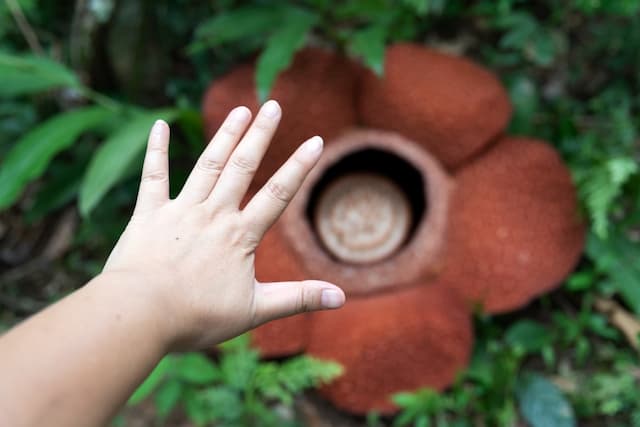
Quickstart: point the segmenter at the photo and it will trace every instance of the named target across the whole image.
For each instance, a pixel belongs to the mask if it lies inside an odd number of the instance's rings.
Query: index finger
[[[249,202],[242,212],[256,235],[261,237],[277,220],[300,188],[304,180],[319,159],[323,148],[323,141],[321,137],[314,136],[301,145],[296,151],[253,198]]]

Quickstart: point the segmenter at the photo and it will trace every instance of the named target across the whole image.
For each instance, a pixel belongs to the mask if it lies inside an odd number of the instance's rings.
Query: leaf
[[[183,380],[196,384],[208,384],[220,378],[221,376],[220,372],[215,364],[204,355],[199,353],[189,353],[176,358],[174,364],[174,372],[177,377]]]
[[[271,363],[261,363],[256,370],[254,380],[254,385],[257,391],[269,399],[276,399],[287,406],[293,402],[293,397],[307,389],[327,383],[343,373],[342,366],[334,362],[317,359],[307,356],[297,356],[281,364]]]
[[[640,265],[638,261],[640,253],[637,243],[633,243],[618,233],[609,237],[608,239],[602,239],[591,233],[590,233],[587,240],[586,252],[595,264],[599,272],[603,273],[608,275],[613,286],[620,294],[627,305],[638,315],[640,315]]]
[[[171,366],[172,361],[170,356],[169,356],[162,359],[141,385],[136,390],[129,399],[127,403],[129,405],[135,405],[139,403],[149,396],[164,379]]]
[[[525,48],[531,39],[535,35],[539,28],[539,24],[533,16],[527,12],[519,12],[506,15],[500,19],[497,25],[500,28],[507,30],[501,38],[499,42],[500,47],[520,50]]]
[[[208,409],[208,417],[210,421],[220,419],[232,421],[239,420],[246,409],[239,393],[226,387],[212,387],[198,392],[198,397],[205,405]]]
[[[185,412],[190,421],[191,421],[197,426],[204,426],[208,422],[212,420],[213,416],[211,415],[211,411],[207,404],[198,394],[195,390],[188,390],[183,397]]]
[[[317,16],[300,9],[293,9],[288,14],[286,21],[268,38],[265,48],[258,58],[256,69],[256,84],[258,92],[258,97],[261,102],[265,102],[279,73],[289,67],[296,52],[303,47],[307,33],[311,30],[318,20]]]
[[[167,109],[135,113],[123,126],[108,137],[97,151],[90,162],[88,169],[83,179],[79,197],[80,211],[83,216],[88,216],[108,191],[120,180],[130,164],[144,149],[149,131],[155,120],[160,119],[170,122],[176,118],[179,111],[175,109]]]
[[[541,351],[543,348],[551,343],[551,336],[546,327],[539,323],[528,320],[520,320],[512,325],[506,332],[505,340],[514,347],[518,347],[529,353]]]
[[[75,110],[57,115],[41,124],[24,135],[13,147],[8,153],[0,168],[0,209],[6,208],[15,202],[26,184],[40,176],[45,170],[52,158],[61,151],[71,146],[81,134],[96,127],[112,117],[114,113],[102,107],[94,106]]]
[[[58,62],[44,57],[33,56],[29,55],[25,56],[19,56],[6,53],[0,52],[0,80],[2,83],[0,86],[0,97],[5,97],[23,95],[61,87],[79,87],[80,83],[74,73]]]
[[[366,66],[373,70],[378,76],[382,76],[384,71],[385,42],[388,36],[388,29],[387,25],[375,24],[371,26],[355,32],[351,40],[350,49],[354,55],[362,58]]]
[[[538,374],[529,373],[522,376],[519,380],[516,386],[516,394],[518,399],[520,411],[523,417],[531,427],[574,427],[576,422],[573,410],[569,403],[561,391],[554,384]]]
[[[592,220],[592,227],[595,233],[600,237],[604,238],[608,236],[609,220],[609,216],[613,203],[621,194],[623,185],[634,175],[640,171],[639,167],[632,157],[613,157],[596,166],[577,174],[577,179],[581,195],[585,202]]]
[[[223,382],[233,389],[241,391],[245,390],[249,387],[259,364],[259,356],[257,351],[248,349],[224,353],[220,363],[220,368],[222,372]]]
[[[154,402],[157,413],[161,419],[165,418],[171,413],[182,397],[183,387],[181,382],[176,379],[170,379],[159,387],[156,392],[154,398]]]
[[[250,36],[262,35],[269,32],[278,27],[283,18],[284,9],[280,7],[264,6],[246,6],[220,13],[200,24],[195,31],[195,41],[190,46],[190,52],[196,52],[209,46],[217,46],[225,43],[232,42],[243,39]]]
[[[554,34],[548,29],[541,28],[534,33],[532,38],[528,42],[524,50],[525,53],[532,62],[540,66],[548,66],[552,64],[557,52],[556,42],[554,39]]]

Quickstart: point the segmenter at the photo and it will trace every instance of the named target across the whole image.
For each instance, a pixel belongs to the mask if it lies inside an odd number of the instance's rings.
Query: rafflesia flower
[[[387,49],[384,74],[381,78],[341,56],[319,49],[306,49],[296,56],[291,67],[279,77],[271,94],[283,107],[283,120],[253,187],[256,191],[303,139],[319,133],[325,138],[325,154],[287,210],[256,251],[257,278],[266,281],[311,278],[324,279],[342,286],[349,298],[342,310],[300,315],[259,327],[252,337],[265,356],[279,356],[300,352],[341,363],[345,374],[320,391],[337,406],[357,414],[372,410],[388,413],[395,411],[390,394],[422,387],[445,389],[468,363],[473,342],[471,313],[479,308],[487,313],[501,313],[516,309],[558,285],[574,266],[583,246],[584,233],[569,172],[553,148],[543,141],[503,135],[512,111],[506,92],[494,75],[470,61],[411,44],[398,44]],[[240,104],[257,109],[253,65],[242,65],[211,84],[204,100],[204,117],[209,136],[218,128],[229,109]]]

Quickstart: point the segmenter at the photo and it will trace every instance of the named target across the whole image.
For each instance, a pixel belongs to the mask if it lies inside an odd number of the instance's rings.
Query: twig
[[[596,299],[595,308],[601,313],[607,316],[611,324],[621,331],[631,346],[640,352],[640,343],[638,339],[640,335],[640,320],[639,320],[612,299],[600,297]]]
[[[30,48],[35,53],[39,55],[43,55],[44,51],[37,37],[35,32],[28,22],[20,6],[16,0],[4,0],[13,17],[18,27]]]

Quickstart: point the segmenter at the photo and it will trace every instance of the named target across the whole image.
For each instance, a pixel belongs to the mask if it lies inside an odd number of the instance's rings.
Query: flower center
[[[314,213],[315,227],[322,243],[334,256],[343,261],[357,264],[372,263],[386,258],[396,252],[406,240],[409,234],[412,216],[409,200],[401,188],[391,180],[381,175],[370,173],[355,173],[340,177],[329,184],[319,197]]]
[[[324,154],[284,214],[281,229],[289,243],[310,276],[340,284],[348,294],[367,294],[381,290],[424,283],[440,269],[446,227],[451,181],[446,172],[432,156],[419,145],[397,134],[376,130],[352,130],[327,143]]]

